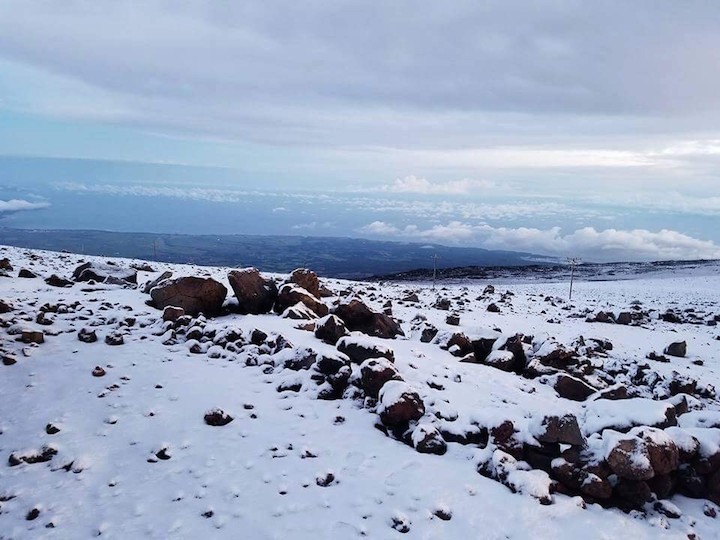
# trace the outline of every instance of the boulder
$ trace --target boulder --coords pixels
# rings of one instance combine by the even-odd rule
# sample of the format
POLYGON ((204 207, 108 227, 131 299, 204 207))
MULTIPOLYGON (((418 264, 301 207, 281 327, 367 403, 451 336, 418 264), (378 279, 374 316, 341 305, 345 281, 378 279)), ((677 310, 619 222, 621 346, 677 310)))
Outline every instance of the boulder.
POLYGON ((681 341, 677 342, 673 342, 664 349, 664 354, 676 357, 685 357, 687 353, 687 345, 686 341, 681 341))
POLYGON ((568 444, 574 446, 581 446, 586 442, 580 430, 577 419, 574 414, 567 414, 563 416, 545 416, 540 422, 539 427, 536 431, 535 437, 539 442, 553 444, 553 443, 568 444))
POLYGON ((172 306, 166 306, 163 311, 162 319, 166 322, 175 322, 181 317, 185 315, 185 311, 182 307, 172 306))
POLYGON ((38 277, 35 273, 27 269, 23 268, 19 271, 18 276, 20 278, 26 278, 30 279, 38 277))
POLYGON ((678 469, 680 463, 679 456, 679 451, 672 438, 662 430, 655 428, 644 427, 629 432, 644 441, 647 447, 650 463, 656 475, 666 475, 678 469))
POLYGON ((56 287, 64 288, 68 287, 72 287, 74 283, 67 279, 59 276, 53 273, 51 276, 45 279, 45 283, 51 286, 56 287))
POLYGON ((380 389, 379 398, 378 413, 382 421, 386 426, 395 427, 405 425, 411 421, 419 420, 425 413, 425 408, 423 402, 418 394, 406 383, 402 381, 390 380, 380 389))
POLYGON ((3 314, 8 313, 14 309, 12 305, 6 301, 0 300, 0 314, 3 314))
POLYGON ((40 344, 44 343, 44 334, 42 331, 22 330, 20 340, 24 343, 33 343, 40 344))
POLYGON ((330 314, 317 321, 314 333, 315 337, 329 344, 334 345, 337 343, 340 338, 349 335, 349 333, 345 325, 341 319, 335 315, 330 314))
POLYGON ((403 380, 392 362, 385 358, 371 358, 364 361, 360 366, 361 378, 360 383, 363 390, 367 396, 377 398, 381 389, 385 383, 391 380, 403 380))
POLYGON ((653 477, 655 473, 651 463, 647 446, 644 441, 636 437, 620 438, 613 443, 607 455, 607 461, 612 471, 619 477, 624 479, 636 481, 641 480, 647 480, 653 477))
POLYGON ((391 339, 399 335, 405 336, 399 324, 389 316, 382 313, 378 313, 374 312, 362 302, 354 298, 348 303, 341 304, 336 308, 334 313, 343 321, 349 330, 354 331, 359 331, 372 336, 388 339, 391 339))
POLYGON ((174 306, 182 308, 188 315, 196 316, 200 313, 210 316, 220 314, 227 292, 225 286, 211 278, 189 277, 181 277, 170 281, 166 281, 150 290, 153 306, 161 310, 168 306, 174 306))
POLYGON ((238 301, 238 311, 243 314, 260 314, 270 312, 278 296, 278 290, 273 280, 263 278, 258 270, 253 267, 243 269, 230 271, 228 275, 228 281, 238 301))
POLYGON ((76 281, 88 281, 92 280, 99 283, 105 282, 120 283, 124 282, 126 283, 137 284, 137 270, 130 268, 122 268, 115 265, 97 263, 95 262, 87 262, 77 267, 73 273, 73 279, 76 281))
POLYGON ((338 341, 337 346, 338 351, 348 356, 353 363, 359 364, 370 358, 385 358, 394 363, 394 351, 386 346, 380 344, 374 343, 368 339, 357 335, 351 335, 342 338, 338 341))
POLYGON ((447 445, 441 434, 436 427, 430 424, 419 424, 413 431, 411 438, 414 448, 420 453, 440 455, 444 455, 447 450, 447 445))
POLYGON ((311 310, 317 317, 324 317, 329 311, 327 306, 316 297, 300 286, 295 284, 284 284, 280 289, 278 293, 278 297, 274 308, 275 312, 280 313, 284 312, 288 308, 294 306, 298 303, 301 303, 311 310))
POLYGON ((144 284, 142 288, 142 292, 148 295, 153 288, 158 286, 162 283, 170 279, 173 275, 171 271, 164 271, 161 275, 154 279, 144 284))
POLYGON ((553 386, 560 397, 576 401, 584 401, 597 390, 592 387, 580 379, 564 374, 559 374, 556 378, 553 386))
POLYGON ((492 352, 493 346, 497 338, 480 338, 472 341, 471 343, 475 357, 475 361, 479 362, 483 362, 488 356, 492 352))
POLYGON ((87 328, 81 328, 78 332, 77 336, 79 341, 86 343, 92 343, 97 342, 98 338, 95 330, 87 328))
POLYGON ((322 285, 316 273, 306 268, 298 268, 292 272, 289 281, 298 285, 309 292, 311 294, 319 298, 333 296, 332 292, 322 285))
POLYGON ((506 372, 513 372, 515 365, 515 358, 512 352, 504 350, 495 350, 490 353, 481 363, 506 372))

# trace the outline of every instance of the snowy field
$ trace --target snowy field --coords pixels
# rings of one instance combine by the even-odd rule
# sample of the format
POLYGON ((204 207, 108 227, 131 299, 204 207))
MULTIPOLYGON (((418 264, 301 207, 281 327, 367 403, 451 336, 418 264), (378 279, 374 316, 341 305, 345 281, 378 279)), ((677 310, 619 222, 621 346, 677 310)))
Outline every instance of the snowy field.
MULTIPOLYGON (((674 494, 661 509, 651 502, 627 511, 556 491, 544 471, 513 470, 505 482, 477 473, 493 445, 448 442, 444 455, 425 454, 376 428, 384 400, 378 405, 352 390, 360 367, 353 364, 349 388, 340 400, 318 399, 308 370, 288 367, 294 351, 309 348, 319 355, 337 355, 335 346, 316 339, 309 321, 265 315, 228 314, 191 323, 202 331, 196 340, 170 339, 162 311, 149 306, 141 285, 170 269, 175 276, 210 276, 228 286, 227 308, 235 303, 225 269, 149 263, 153 271, 138 270, 137 287, 80 281, 68 287, 50 286, 43 280, 53 274, 69 278, 80 262, 109 260, 0 246, 0 259, 7 258, 12 269, 0 281, 0 300, 13 309, 0 316, 0 352, 8 365, 0 365, 0 539, 80 538, 385 539, 720 538, 720 508, 709 500, 674 494), (247 338, 257 328, 276 341, 280 335, 293 347, 271 352, 267 346, 225 347, 201 337, 226 335, 231 330, 247 338), (203 415, 218 407, 234 418, 225 426, 208 426, 203 415), (96 331, 98 341, 88 344, 77 339, 82 327, 96 331), (43 343, 32 343, 31 330, 44 332, 43 343), (107 345, 105 336, 123 336, 121 345, 107 345), (39 277, 18 278, 20 269, 28 269, 39 277), (26 461, 11 465, 12 458, 24 457, 26 461)), ((391 340, 353 335, 359 341, 392 349, 396 371, 423 400, 425 412, 418 424, 459 435, 512 420, 520 443, 531 443, 542 416, 574 414, 590 449, 610 445, 607 426, 651 425, 659 405, 685 400, 689 412, 679 411, 673 438, 677 442, 691 432, 700 443, 702 457, 720 456, 720 406, 711 387, 720 388, 720 284, 719 274, 692 275, 687 273, 632 280, 576 283, 572 304, 567 301, 566 283, 504 284, 491 293, 486 283, 440 285, 436 291, 417 283, 360 283, 322 279, 334 295, 320 300, 329 307, 354 295, 380 313, 388 301, 406 336, 391 340), (605 344, 593 352, 586 348, 585 380, 598 392, 622 385, 635 392, 629 400, 599 400, 597 393, 580 402, 558 396, 550 369, 530 377, 496 368, 491 361, 510 358, 498 345, 517 333, 530 337, 522 345, 530 364, 552 348, 577 346, 579 336, 605 344), (458 347, 446 346, 452 333, 497 339, 488 362, 462 362, 458 347), (630 325, 587 321, 600 312, 637 313, 630 325), (686 356, 662 355, 668 344, 685 341, 686 356), (689 379, 697 383, 679 393, 669 382, 689 379), (682 320, 672 323, 660 317, 670 309, 682 320), (438 329, 429 342, 420 341, 423 330, 438 329), (449 310, 436 307, 438 298, 450 301, 449 310), (459 324, 447 324, 449 314, 459 315, 459 324), (653 351, 665 361, 645 359, 653 351), (639 375, 635 369, 642 364, 650 366, 639 375)), ((113 262, 124 269, 139 261, 118 260, 113 262)))

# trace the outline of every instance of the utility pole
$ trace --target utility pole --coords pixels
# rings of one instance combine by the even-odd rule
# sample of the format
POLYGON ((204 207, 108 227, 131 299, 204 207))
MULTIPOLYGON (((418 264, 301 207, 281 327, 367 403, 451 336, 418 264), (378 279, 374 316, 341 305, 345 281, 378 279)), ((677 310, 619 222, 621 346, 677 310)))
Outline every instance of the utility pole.
POLYGON ((437 259, 439 258, 437 254, 434 254, 432 258, 433 260, 433 281, 432 290, 434 291, 436 287, 437 267, 437 259))
POLYGON ((575 270, 576 266, 582 262, 581 258, 574 257, 566 259, 571 266, 571 278, 570 282, 569 301, 572 301, 572 296, 574 277, 575 270))

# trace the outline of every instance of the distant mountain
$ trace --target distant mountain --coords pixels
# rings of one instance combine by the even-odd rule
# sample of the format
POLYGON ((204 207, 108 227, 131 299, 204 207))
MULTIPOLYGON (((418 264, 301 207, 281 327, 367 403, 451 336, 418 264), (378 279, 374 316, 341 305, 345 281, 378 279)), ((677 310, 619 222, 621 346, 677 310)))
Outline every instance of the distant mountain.
POLYGON ((193 235, 113 232, 90 230, 36 230, 0 228, 0 244, 29 248, 71 252, 93 255, 136 258, 174 263, 188 263, 223 266, 256 266, 267 272, 288 272, 298 267, 309 267, 324 276, 352 278, 361 278, 420 269, 433 269, 433 256, 437 255, 437 268, 468 267, 513 267, 534 264, 550 264, 558 262, 529 253, 454 247, 432 244, 389 242, 352 238, 289 236, 229 235, 193 235))

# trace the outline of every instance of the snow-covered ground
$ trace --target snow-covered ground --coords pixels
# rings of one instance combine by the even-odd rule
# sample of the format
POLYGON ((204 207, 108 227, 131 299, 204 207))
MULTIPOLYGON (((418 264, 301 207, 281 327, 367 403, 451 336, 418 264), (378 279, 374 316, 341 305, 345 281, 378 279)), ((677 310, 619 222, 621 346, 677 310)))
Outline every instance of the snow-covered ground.
MULTIPOLYGON (((422 454, 376 428, 379 421, 371 399, 317 400, 305 374, 283 366, 287 350, 251 363, 247 351, 203 346, 200 354, 192 353, 184 340, 165 345, 162 312, 144 304, 150 297, 137 289, 117 285, 77 283, 68 288, 51 287, 41 279, 55 273, 68 278, 81 261, 108 260, 0 246, 0 259, 7 257, 14 269, 0 279, 0 298, 14 308, 1 316, 0 349, 17 363, 0 366, 0 539, 101 537, 106 538, 439 538, 720 538, 720 519, 706 515, 719 510, 712 502, 675 495, 670 501, 682 514, 674 520, 652 508, 627 513, 555 492, 549 505, 538 503, 529 474, 518 483, 521 494, 477 472, 485 451, 476 444, 448 443, 445 455, 422 454), (10 456, 30 456, 46 447, 57 451, 48 462, 9 465, 10 456), (202 417, 216 407, 235 418, 225 426, 208 426, 202 417), (27 344, 16 340, 19 329, 44 331, 43 344, 27 344), (53 324, 41 325, 35 320, 43 304, 72 306, 47 315, 53 324), (99 339, 94 343, 80 342, 76 333, 83 327, 95 329, 99 339), (124 345, 109 346, 103 339, 114 331, 123 334, 124 345), (36 278, 15 278, 22 267, 40 275, 36 278), (303 384, 301 391, 277 391, 295 381, 303 384), (93 376, 96 366, 104 369, 105 376, 93 376)), ((477 425, 491 427, 510 419, 528 435, 544 415, 574 414, 588 437, 610 413, 597 402, 563 400, 543 377, 527 378, 483 364, 464 362, 440 346, 446 333, 464 332, 468 337, 533 335, 526 348, 536 351, 555 343, 569 347, 581 337, 613 343, 591 362, 618 366, 617 382, 627 382, 630 366, 647 363, 660 378, 691 376, 701 388, 720 387, 720 327, 709 325, 720 312, 720 275, 686 275, 637 280, 576 283, 572 304, 566 301, 567 283, 509 284, 483 295, 487 282, 431 288, 413 283, 362 283, 322 280, 334 293, 349 290, 378 312, 388 300, 407 337, 390 340, 362 338, 392 348, 398 373, 422 398, 427 412, 422 421, 458 433, 477 425), (585 321, 600 311, 626 312, 635 300, 648 315, 638 326, 585 321), (679 340, 687 343, 687 356, 659 363, 645 358, 679 340), (678 324, 657 319, 670 308, 699 324, 678 324), (433 324, 440 332, 431 343, 420 342, 421 330, 433 324), (450 299, 450 311, 432 308, 438 298, 450 299), (448 313, 459 314, 459 326, 446 324, 448 313), (401 300, 414 292, 419 302, 401 300), (500 312, 486 310, 494 302, 500 312)), ((296 348, 311 348, 319 354, 336 354, 335 347, 319 340, 298 321, 274 315, 227 315, 208 320, 203 331, 251 333, 256 328, 271 336, 281 335, 296 348)), ((692 411, 678 422, 683 429, 704 425, 703 444, 713 445, 720 437, 719 405, 710 393, 687 398, 692 411)), ((621 421, 648 414, 646 402, 672 399, 660 383, 634 401, 612 401, 621 421)), ((227 269, 149 263, 154 271, 137 273, 141 284, 170 269, 175 275, 209 275, 227 285, 227 269)), ((587 376, 600 389, 609 381, 587 376)), ((122 268, 138 261, 114 260, 122 268)), ((336 297, 323 299, 331 308, 336 297)))

